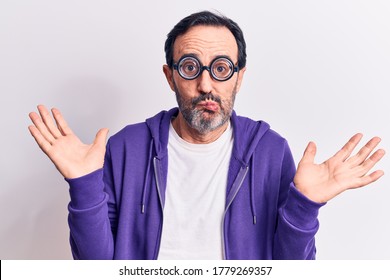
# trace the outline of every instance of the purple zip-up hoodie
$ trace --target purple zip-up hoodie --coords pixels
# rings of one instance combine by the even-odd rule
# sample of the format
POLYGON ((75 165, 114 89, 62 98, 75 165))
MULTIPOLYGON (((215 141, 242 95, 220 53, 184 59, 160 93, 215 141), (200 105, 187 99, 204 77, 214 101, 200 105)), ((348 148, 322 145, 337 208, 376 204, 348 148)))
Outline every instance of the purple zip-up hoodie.
MULTIPOLYGON (((103 168, 79 178, 69 180, 71 201, 69 207, 70 243, 74 259, 158 259, 164 216, 163 212, 167 185, 168 159, 167 149, 170 120, 178 114, 178 108, 168 111, 163 111, 142 123, 127 126, 109 139, 103 168)), ((314 237, 319 225, 317 218, 319 209, 322 205, 309 200, 298 191, 292 183, 295 173, 295 167, 291 153, 286 140, 270 129, 268 124, 262 121, 257 122, 237 115, 233 112, 231 119, 233 129, 234 143, 228 174, 225 210, 222 223, 223 254, 225 259, 315 259, 315 244, 314 237)))

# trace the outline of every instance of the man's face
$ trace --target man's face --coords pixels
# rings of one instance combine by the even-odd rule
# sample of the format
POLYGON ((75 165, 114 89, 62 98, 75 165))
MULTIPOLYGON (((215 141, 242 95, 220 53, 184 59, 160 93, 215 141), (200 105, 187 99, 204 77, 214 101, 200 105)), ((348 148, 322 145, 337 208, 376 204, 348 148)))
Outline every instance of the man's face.
MULTIPOLYGON (((212 131, 226 123, 230 118, 233 108, 235 96, 239 89, 245 68, 236 73, 228 80, 222 82, 213 79, 208 71, 204 70, 196 79, 191 80, 187 80, 181 77, 178 72, 164 65, 164 72, 172 90, 176 93, 180 113, 190 127, 203 134, 212 131)), ((234 64, 237 64, 238 56, 238 50, 236 41, 232 33, 225 27, 201 26, 195 26, 190 29, 184 34, 178 37, 174 44, 173 60, 176 64, 184 55, 191 55, 196 57, 202 65, 209 66, 215 57, 224 56, 229 57, 234 64)))

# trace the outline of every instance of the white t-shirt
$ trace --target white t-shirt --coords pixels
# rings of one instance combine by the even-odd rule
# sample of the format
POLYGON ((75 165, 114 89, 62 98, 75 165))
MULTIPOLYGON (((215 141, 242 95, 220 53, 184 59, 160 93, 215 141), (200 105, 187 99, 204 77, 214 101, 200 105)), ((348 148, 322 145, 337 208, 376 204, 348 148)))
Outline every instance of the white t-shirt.
POLYGON ((222 219, 224 211, 228 170, 233 146, 233 135, 230 122, 225 132, 214 142, 207 144, 194 144, 186 142, 176 132, 171 123, 169 132, 168 151, 168 172, 163 219, 162 235, 158 259, 223 259, 222 238, 222 219))

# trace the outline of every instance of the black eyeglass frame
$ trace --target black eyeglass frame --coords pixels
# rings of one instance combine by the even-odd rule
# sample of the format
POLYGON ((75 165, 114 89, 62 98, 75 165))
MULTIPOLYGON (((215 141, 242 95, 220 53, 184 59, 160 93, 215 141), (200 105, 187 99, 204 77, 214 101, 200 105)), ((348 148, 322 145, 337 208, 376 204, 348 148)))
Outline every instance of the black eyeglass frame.
POLYGON ((192 55, 185 55, 179 59, 178 62, 173 64, 173 69, 177 71, 182 78, 186 80, 193 80, 197 78, 202 74, 204 70, 207 70, 213 79, 214 79, 221 82, 229 80, 234 74, 234 73, 239 71, 239 67, 235 65, 229 57, 225 56, 218 56, 212 60, 209 66, 204 66, 196 56, 192 55), (228 61, 231 66, 232 71, 231 72, 227 77, 223 78, 222 79, 217 77, 212 70, 211 70, 214 63, 220 59, 224 59, 228 61), (183 60, 188 59, 188 58, 192 58, 193 59, 199 64, 199 68, 198 72, 195 76, 191 77, 186 76, 180 71, 179 66, 183 60))

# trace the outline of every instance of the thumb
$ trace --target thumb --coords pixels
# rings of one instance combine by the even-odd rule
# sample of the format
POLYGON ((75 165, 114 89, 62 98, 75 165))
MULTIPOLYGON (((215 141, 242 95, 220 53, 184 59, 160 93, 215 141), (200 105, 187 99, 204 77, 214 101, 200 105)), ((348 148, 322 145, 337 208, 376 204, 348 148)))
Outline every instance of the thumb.
POLYGON ((314 160, 316 153, 317 150, 316 145, 314 142, 309 142, 305 150, 302 158, 300 162, 301 163, 314 163, 314 160))
POLYGON ((105 146, 106 141, 109 130, 106 128, 101 128, 97 133, 94 141, 94 145, 105 146))

